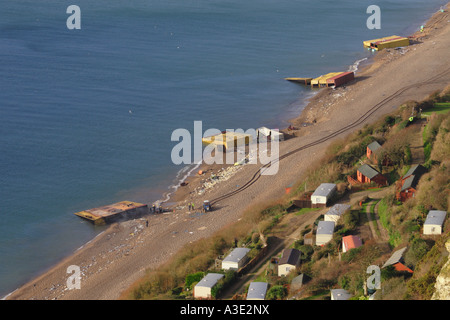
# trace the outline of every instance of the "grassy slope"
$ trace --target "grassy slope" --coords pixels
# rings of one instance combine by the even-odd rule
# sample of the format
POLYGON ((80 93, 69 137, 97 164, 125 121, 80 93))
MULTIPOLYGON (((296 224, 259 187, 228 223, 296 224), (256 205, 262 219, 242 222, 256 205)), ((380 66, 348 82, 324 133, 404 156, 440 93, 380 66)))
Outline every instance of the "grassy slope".
MULTIPOLYGON (((338 287, 347 289, 358 298, 363 298, 363 283, 366 277, 365 270, 369 264, 381 264, 391 253, 394 248, 400 245, 406 245, 410 247, 405 258, 406 262, 410 267, 420 271, 410 278, 390 273, 384 276, 385 286, 384 295, 378 298, 402 299, 407 298, 428 298, 443 259, 443 239, 448 236, 448 224, 446 229, 447 233, 438 239, 423 239, 420 234, 420 227, 424 220, 427 209, 431 206, 447 211, 449 204, 445 192, 449 185, 450 152, 448 147, 450 124, 450 113, 437 115, 432 114, 423 135, 429 149, 426 165, 430 170, 421 180, 417 197, 402 204, 395 201, 392 193, 382 199, 379 206, 379 214, 382 225, 389 233, 389 243, 382 243, 368 240, 360 249, 352 250, 339 258, 340 243, 343 236, 360 232, 367 222, 367 218, 357 214, 362 209, 357 207, 344 217, 335 230, 334 239, 322 247, 312 247, 303 244, 303 233, 295 246, 304 252, 300 271, 312 279, 303 289, 302 298, 325 299, 330 297, 323 292, 329 292, 329 288, 338 287)), ((408 129, 411 124, 408 119, 411 113, 411 108, 420 108, 427 112, 427 108, 432 108, 440 96, 434 95, 430 103, 430 99, 423 102, 409 102, 399 108, 395 114, 385 117, 374 124, 357 131, 330 146, 324 159, 313 167, 305 176, 301 177, 288 198, 284 197, 277 203, 265 203, 244 213, 244 217, 240 222, 220 231, 211 239, 203 239, 191 245, 158 270, 149 271, 146 277, 140 280, 123 295, 123 299, 191 299, 193 283, 186 289, 185 280, 188 275, 211 270, 217 257, 226 253, 233 247, 235 239, 239 239, 238 245, 247 244, 256 252, 261 248, 261 235, 270 240, 290 205, 291 200, 304 193, 306 184, 311 192, 322 182, 337 182, 340 195, 344 195, 346 184, 346 176, 355 173, 360 159, 364 159, 366 146, 374 140, 381 142, 388 153, 390 152, 393 162, 391 167, 378 167, 382 172, 392 177, 400 177, 409 168, 411 159, 405 156, 405 152, 408 148, 408 139, 418 132, 408 129)), ((259 276, 271 281, 271 286, 288 286, 288 281, 273 277, 259 276)), ((302 209, 297 214, 308 214, 306 209, 302 209)), ((297 294, 290 291, 289 296, 297 294)), ((262 270, 266 275, 269 270, 262 270)))

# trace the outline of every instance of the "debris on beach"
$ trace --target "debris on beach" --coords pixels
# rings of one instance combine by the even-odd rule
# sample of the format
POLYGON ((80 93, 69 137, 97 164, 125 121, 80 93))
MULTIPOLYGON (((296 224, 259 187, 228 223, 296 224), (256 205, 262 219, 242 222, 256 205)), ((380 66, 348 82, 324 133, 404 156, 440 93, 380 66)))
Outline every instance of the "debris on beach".
POLYGON ((227 180, 231 178, 235 173, 239 171, 242 167, 241 165, 236 165, 238 166, 232 166, 225 168, 220 169, 216 174, 212 173, 210 177, 204 181, 201 187, 197 188, 195 191, 198 195, 202 195, 209 190, 219 183, 227 180))

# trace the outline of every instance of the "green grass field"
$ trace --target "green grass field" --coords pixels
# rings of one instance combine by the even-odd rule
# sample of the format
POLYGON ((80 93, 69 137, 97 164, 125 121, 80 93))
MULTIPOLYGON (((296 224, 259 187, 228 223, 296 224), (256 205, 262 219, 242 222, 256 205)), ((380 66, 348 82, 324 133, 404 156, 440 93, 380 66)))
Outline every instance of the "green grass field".
POLYGON ((422 112, 422 115, 429 116, 433 113, 439 114, 443 114, 449 112, 450 110, 450 102, 446 102, 442 103, 436 103, 432 108, 425 110, 427 111, 422 112))

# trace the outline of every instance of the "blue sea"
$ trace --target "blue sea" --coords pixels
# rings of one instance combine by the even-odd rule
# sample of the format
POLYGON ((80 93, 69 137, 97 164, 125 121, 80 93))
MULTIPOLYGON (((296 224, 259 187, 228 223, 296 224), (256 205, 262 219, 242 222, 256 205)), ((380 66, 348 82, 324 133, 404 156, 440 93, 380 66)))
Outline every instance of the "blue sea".
POLYGON ((447 1, 427 0, 334 1, 280 0, 210 0, 58 1, 2 0, 0 6, 0 296, 6 295, 44 271, 103 231, 103 227, 95 227, 75 216, 74 212, 123 200, 151 203, 163 198, 190 168, 172 164, 171 151, 176 143, 171 141, 171 134, 177 127, 192 131, 194 121, 203 120, 203 129, 245 129, 263 126, 282 128, 288 125, 287 120, 298 115, 314 91, 285 81, 285 77, 317 76, 334 71, 345 71, 359 61, 375 54, 362 48, 362 41, 394 34, 410 35, 447 1), (373 3, 381 8, 381 30, 368 30, 366 8, 373 3), (71 14, 66 13, 67 7, 74 4, 81 9, 81 29, 68 30, 66 23, 71 14))

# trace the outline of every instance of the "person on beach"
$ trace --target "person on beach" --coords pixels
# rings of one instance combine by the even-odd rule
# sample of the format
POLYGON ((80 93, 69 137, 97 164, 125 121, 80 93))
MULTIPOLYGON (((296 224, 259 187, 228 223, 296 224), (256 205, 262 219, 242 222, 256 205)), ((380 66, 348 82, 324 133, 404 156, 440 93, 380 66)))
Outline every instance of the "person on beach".
POLYGON ((191 211, 192 206, 190 202, 188 205, 188 210, 191 211))

